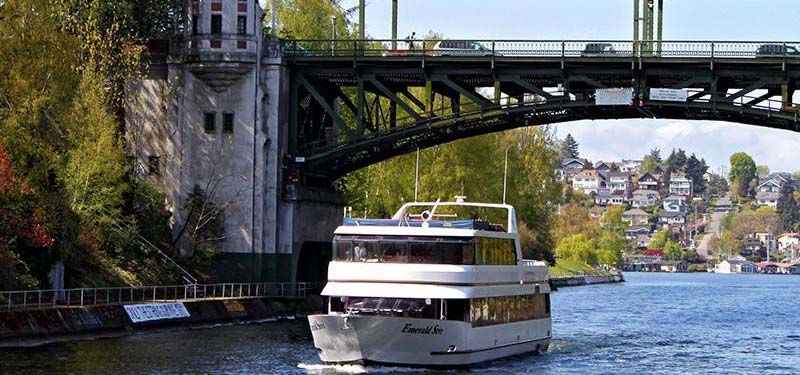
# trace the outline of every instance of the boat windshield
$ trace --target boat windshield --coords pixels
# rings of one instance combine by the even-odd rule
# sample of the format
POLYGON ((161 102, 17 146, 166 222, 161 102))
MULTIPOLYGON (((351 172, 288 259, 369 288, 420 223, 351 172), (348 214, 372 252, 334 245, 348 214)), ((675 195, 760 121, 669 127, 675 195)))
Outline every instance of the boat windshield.
POLYGON ((347 297, 345 303, 344 308, 347 313, 351 314, 374 315, 400 316, 418 318, 433 318, 435 315, 435 307, 429 300, 426 304, 426 299, 411 299, 391 298, 369 297, 347 297))

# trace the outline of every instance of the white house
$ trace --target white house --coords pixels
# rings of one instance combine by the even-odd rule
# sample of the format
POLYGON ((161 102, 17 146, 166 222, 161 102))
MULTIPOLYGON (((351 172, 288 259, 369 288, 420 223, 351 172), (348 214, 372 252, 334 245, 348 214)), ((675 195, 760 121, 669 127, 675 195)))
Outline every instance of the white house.
POLYGON ((777 238, 777 247, 778 251, 784 253, 791 249, 792 246, 800 245, 800 233, 784 233, 777 238))
POLYGON ((682 213, 687 211, 688 207, 687 200, 685 196, 675 195, 671 195, 664 199, 663 203, 663 207, 665 211, 670 212, 680 212, 682 213))
POLYGON ((620 173, 621 172, 632 174, 638 174, 642 164, 642 160, 629 160, 623 159, 619 166, 620 173))
POLYGON ((756 196, 757 204, 760 206, 766 206, 774 208, 777 208, 778 202, 781 193, 773 192, 758 192, 756 196))
POLYGON ((673 212, 663 211, 658 214, 659 219, 659 223, 667 225, 685 225, 686 220, 685 214, 680 212, 673 212))
POLYGON ((754 237, 760 241, 766 250, 770 253, 774 254, 777 249, 777 242, 774 234, 770 233, 754 233, 754 237))
POLYGON ((669 193, 672 195, 682 195, 691 197, 693 190, 693 184, 692 180, 688 179, 684 173, 675 172, 671 174, 670 178, 669 189, 669 193))
POLYGON ((660 195, 658 191, 646 189, 640 189, 636 190, 632 193, 631 206, 635 208, 641 208, 654 206, 658 204, 660 200, 660 195))
POLYGON ((629 173, 619 172, 608 172, 606 186, 612 191, 622 191, 629 192, 632 188, 631 176, 629 173))
POLYGON ((634 208, 635 209, 628 210, 623 213, 622 219, 628 223, 633 226, 637 226, 646 225, 648 222, 649 214, 645 212, 640 209, 634 208))
POLYGON ((716 265, 715 270, 716 273, 723 273, 727 274, 732 273, 758 273, 758 266, 754 263, 737 256, 736 258, 729 260, 725 260, 716 265))
POLYGON ((598 193, 600 189, 605 188, 605 179, 595 170, 583 170, 572 177, 572 185, 573 189, 581 191, 587 194, 598 193))

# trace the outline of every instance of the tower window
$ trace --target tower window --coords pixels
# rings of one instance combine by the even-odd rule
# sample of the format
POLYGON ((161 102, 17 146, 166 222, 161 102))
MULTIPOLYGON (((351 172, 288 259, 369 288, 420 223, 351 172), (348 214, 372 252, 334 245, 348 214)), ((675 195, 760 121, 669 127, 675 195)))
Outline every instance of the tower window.
POLYGON ((204 118, 204 130, 206 134, 211 134, 215 132, 216 125, 215 123, 216 113, 214 112, 206 112, 204 118))
POLYGON ((222 32, 222 15, 218 14, 213 14, 215 15, 211 15, 211 33, 214 34, 221 34, 222 32))
POLYGON ((234 114, 232 113, 227 113, 223 114, 223 133, 230 134, 232 134, 234 129, 234 114))
POLYGON ((237 17, 237 31, 238 35, 246 35, 247 23, 247 16, 241 15, 237 17))
POLYGON ((160 175, 160 156, 149 156, 148 159, 148 174, 152 176, 156 176, 160 175))

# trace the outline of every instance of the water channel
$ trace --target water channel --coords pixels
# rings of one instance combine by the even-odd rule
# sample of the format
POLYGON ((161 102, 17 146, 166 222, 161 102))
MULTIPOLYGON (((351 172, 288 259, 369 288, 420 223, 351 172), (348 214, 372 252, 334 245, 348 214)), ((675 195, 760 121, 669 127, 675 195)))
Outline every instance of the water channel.
MULTIPOLYGON (((627 273, 625 283, 560 289, 552 298, 554 340, 549 352, 541 356, 526 356, 499 361, 466 371, 472 374, 558 374, 725 373, 800 374, 800 276, 692 274, 661 274, 627 273)), ((457 374, 464 370, 437 371, 388 367, 330 366, 321 364, 316 356, 305 319, 147 332, 118 338, 60 344, 33 348, 0 350, 0 373, 160 374, 165 373, 298 374, 374 373, 383 374, 457 374)))

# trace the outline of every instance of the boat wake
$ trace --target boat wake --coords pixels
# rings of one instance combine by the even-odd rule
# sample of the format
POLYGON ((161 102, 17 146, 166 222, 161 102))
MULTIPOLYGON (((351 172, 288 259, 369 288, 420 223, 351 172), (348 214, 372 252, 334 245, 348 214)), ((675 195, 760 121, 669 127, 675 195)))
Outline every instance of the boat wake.
POLYGON ((296 366, 310 374, 386 374, 409 373, 430 373, 431 370, 423 368, 397 367, 389 366, 366 366, 358 364, 347 364, 343 365, 333 364, 315 364, 301 363, 296 366))

